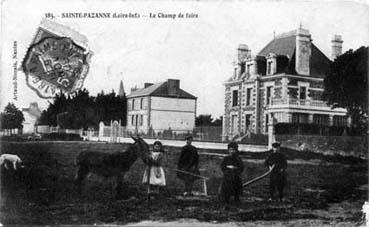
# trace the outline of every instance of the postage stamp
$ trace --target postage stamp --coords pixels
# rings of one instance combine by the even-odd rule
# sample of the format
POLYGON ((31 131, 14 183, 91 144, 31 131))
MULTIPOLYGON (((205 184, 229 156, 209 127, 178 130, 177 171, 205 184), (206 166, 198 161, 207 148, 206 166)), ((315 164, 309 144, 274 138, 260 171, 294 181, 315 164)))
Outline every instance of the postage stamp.
POLYGON ((87 46, 87 40, 84 36, 73 30, 67 27, 52 21, 47 20, 43 20, 40 25, 22 63, 22 69, 26 77, 26 82, 28 86, 37 93, 40 98, 53 98, 57 93, 62 92, 66 94, 71 94, 82 88, 84 80, 89 70, 89 61, 92 55, 87 46))

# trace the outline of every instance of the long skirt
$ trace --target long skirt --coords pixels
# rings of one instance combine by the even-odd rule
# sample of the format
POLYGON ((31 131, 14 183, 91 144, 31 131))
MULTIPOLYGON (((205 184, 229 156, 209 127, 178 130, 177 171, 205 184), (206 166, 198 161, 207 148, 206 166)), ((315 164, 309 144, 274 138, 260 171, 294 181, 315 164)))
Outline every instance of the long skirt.
POLYGON ((151 169, 150 167, 147 166, 144 173, 142 182, 145 184, 148 183, 147 177, 148 179, 149 168, 150 168, 150 173, 149 184, 152 185, 165 186, 166 184, 165 174, 163 168, 160 166, 151 166, 151 169))

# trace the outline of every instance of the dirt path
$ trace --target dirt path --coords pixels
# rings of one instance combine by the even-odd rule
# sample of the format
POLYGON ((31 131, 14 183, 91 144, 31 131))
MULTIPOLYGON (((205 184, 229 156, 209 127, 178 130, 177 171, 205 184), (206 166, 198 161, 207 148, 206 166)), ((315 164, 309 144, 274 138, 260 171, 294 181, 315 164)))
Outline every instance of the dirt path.
POLYGON ((130 223, 124 226, 141 227, 170 227, 174 226, 179 227, 186 227, 190 226, 195 227, 239 227, 243 226, 252 227, 263 227, 267 226, 280 227, 290 226, 319 227, 325 227, 338 226, 342 227, 363 226, 361 223, 349 222, 331 222, 323 221, 319 219, 300 219, 289 221, 257 221, 249 222, 251 221, 245 222, 231 222, 219 223, 215 222, 211 223, 205 222, 200 222, 196 220, 192 219, 180 219, 182 220, 168 222, 152 221, 144 221, 137 223, 130 223))
POLYGON ((164 221, 153 221, 147 220, 136 223, 130 223, 125 226, 142 227, 146 227, 150 226, 155 227, 169 227, 173 226, 180 227, 185 227, 189 226, 196 227, 237 227, 242 226, 255 227, 268 226, 279 227, 290 226, 319 227, 338 226, 343 227, 362 226, 364 227, 364 214, 360 221, 353 221, 345 220, 361 205, 360 202, 354 202, 342 201, 344 202, 330 204, 328 208, 324 210, 318 209, 319 210, 301 209, 297 209, 294 213, 303 215, 304 214, 314 214, 319 219, 299 219, 282 221, 276 220, 265 221, 261 220, 254 221, 238 222, 219 222, 215 221, 209 222, 205 222, 199 221, 195 219, 180 219, 173 221, 166 222, 164 221))

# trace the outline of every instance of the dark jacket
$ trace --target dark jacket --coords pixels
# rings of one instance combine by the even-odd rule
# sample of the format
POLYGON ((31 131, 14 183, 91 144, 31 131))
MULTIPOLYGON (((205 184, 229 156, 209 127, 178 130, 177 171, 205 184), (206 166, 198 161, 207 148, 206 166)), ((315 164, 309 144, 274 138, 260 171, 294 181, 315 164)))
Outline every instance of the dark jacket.
POLYGON ((244 169, 244 166, 242 161, 238 154, 233 154, 235 155, 223 157, 224 158, 221 164, 221 170, 222 170, 224 175, 231 174, 235 175, 236 176, 240 176, 244 169), (237 168, 231 169, 227 168, 228 165, 232 165, 236 167, 237 168))
POLYGON ((233 154, 235 155, 223 157, 224 158, 221 164, 221 169, 224 175, 223 180, 221 187, 222 194, 223 193, 225 193, 229 195, 241 195, 242 193, 242 181, 240 176, 244 170, 244 166, 242 161, 238 154, 233 154), (230 165, 236 167, 232 169, 226 167, 230 165))
POLYGON ((278 174, 284 174, 284 173, 287 168, 287 161, 285 155, 279 152, 273 152, 272 150, 272 152, 265 161, 265 166, 269 166, 267 167, 274 165, 274 169, 273 169, 271 174, 273 175, 278 174))
MULTIPOLYGON (((185 145, 182 149, 178 163, 177 168, 177 169, 195 174, 195 175, 199 175, 200 174, 198 169, 199 157, 196 147, 195 147, 191 145, 185 145)), ((182 172, 181 172, 177 172, 177 177, 184 180, 194 180, 198 178, 182 172)))

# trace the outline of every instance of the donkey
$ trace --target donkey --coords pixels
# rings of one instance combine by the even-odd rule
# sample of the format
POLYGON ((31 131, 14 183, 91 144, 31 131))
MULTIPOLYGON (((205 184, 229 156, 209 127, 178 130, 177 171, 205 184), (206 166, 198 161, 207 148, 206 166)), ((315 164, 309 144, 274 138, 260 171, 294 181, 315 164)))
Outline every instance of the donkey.
POLYGON ((78 168, 76 175, 76 179, 75 183, 77 188, 78 193, 81 194, 81 186, 82 182, 90 172, 104 177, 115 177, 117 185, 116 188, 116 197, 119 198, 121 197, 121 193, 122 181, 125 173, 129 171, 130 167, 135 163, 139 156, 146 164, 149 156, 149 146, 143 139, 139 137, 135 137, 131 136, 135 142, 129 146, 125 152, 106 153, 95 151, 83 151, 77 156, 76 161, 78 168))

